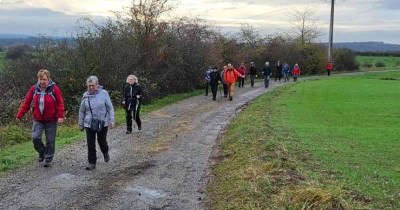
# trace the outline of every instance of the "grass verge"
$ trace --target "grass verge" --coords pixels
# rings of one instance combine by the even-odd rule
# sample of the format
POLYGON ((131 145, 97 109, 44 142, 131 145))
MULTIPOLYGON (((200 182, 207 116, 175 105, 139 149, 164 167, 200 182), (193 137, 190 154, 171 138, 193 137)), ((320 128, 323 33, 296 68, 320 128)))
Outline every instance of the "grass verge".
MULTIPOLYGON (((20 125, 22 124, 14 125, 11 124, 7 126, 0 128, 0 172, 8 171, 30 163, 37 159, 37 153, 34 151, 33 146, 30 140, 30 129, 20 125)), ((56 141, 56 151, 78 141, 84 140, 85 138, 84 132, 78 130, 76 122, 70 122, 65 123, 58 127, 56 141)), ((156 100, 149 104, 141 106, 141 113, 145 114, 174 103, 183 99, 198 95, 202 93, 201 89, 189 93, 175 94, 156 100)), ((125 124, 125 112, 123 108, 113 105, 116 109, 115 113, 116 125, 120 125, 125 124)))
POLYGON ((400 145, 396 134, 400 133, 399 113, 400 72, 384 73, 356 77, 302 82, 284 87, 262 96, 255 101, 243 112, 239 114, 227 129, 226 134, 220 144, 220 155, 218 163, 213 167, 214 179, 208 188, 210 209, 400 209, 400 166, 398 162, 400 155, 397 151, 400 145))

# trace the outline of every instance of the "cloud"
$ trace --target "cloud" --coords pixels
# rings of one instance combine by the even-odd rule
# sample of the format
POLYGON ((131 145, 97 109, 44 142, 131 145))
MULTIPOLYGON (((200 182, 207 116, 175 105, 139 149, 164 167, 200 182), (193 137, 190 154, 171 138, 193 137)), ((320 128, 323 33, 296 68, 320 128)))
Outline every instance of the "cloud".
MULTIPOLYGON (((78 20, 84 16, 71 15, 61 12, 57 11, 53 11, 49 9, 45 8, 41 8, 21 9, 11 10, 0 8, 0 25, 3 27, 0 27, 0 33, 11 34, 36 34, 55 36, 67 36, 71 35, 78 26, 78 20)), ((99 23, 105 19, 97 16, 89 16, 93 21, 99 23)))
POLYGON ((400 4, 399 0, 382 0, 381 6, 386 9, 393 10, 400 10, 400 4))

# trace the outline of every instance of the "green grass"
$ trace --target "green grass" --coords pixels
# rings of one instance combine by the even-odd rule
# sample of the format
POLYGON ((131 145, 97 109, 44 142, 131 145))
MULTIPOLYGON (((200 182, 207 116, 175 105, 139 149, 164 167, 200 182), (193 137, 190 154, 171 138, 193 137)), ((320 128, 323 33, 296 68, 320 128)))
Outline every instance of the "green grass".
POLYGON ((377 69, 376 67, 376 64, 379 62, 384 63, 385 66, 383 67, 377 68, 380 69, 399 69, 400 67, 400 56, 397 57, 393 56, 357 56, 356 58, 357 64, 358 62, 360 64, 360 68, 365 70, 368 69, 377 69), (367 64, 371 64, 372 66, 368 68, 367 65, 367 64))
MULTIPOLYGON (((0 144, 0 172, 8 171, 22 166, 31 163, 37 158, 37 153, 34 151, 33 146, 30 140, 30 128, 25 127, 20 124, 16 125, 11 124, 0 129, 0 140, 4 144, 0 144), (6 144, 2 141, 6 141, 8 146, 3 145, 6 144)), ((72 121, 73 122, 67 122, 58 127, 56 141, 56 151, 77 141, 82 141, 85 137, 84 132, 79 131, 76 123, 72 121)), ((141 113, 145 114, 176 102, 180 100, 201 94, 202 90, 197 90, 189 93, 175 94, 154 101, 150 104, 142 106, 141 113)), ((114 105, 116 109, 115 113, 116 125, 120 125, 125 124, 125 110, 114 105)))
POLYGON ((339 209, 338 205, 345 209, 400 209, 400 159, 398 135, 400 131, 399 110, 400 72, 391 73, 375 74, 357 77, 328 79, 302 82, 276 90, 261 97, 235 119, 229 127, 221 145, 221 161, 212 169, 216 177, 209 187, 211 209, 339 209), (392 78, 393 80, 381 79, 392 78))
POLYGON ((2 72, 5 67, 5 61, 6 63, 5 56, 5 52, 0 52, 0 72, 2 72))

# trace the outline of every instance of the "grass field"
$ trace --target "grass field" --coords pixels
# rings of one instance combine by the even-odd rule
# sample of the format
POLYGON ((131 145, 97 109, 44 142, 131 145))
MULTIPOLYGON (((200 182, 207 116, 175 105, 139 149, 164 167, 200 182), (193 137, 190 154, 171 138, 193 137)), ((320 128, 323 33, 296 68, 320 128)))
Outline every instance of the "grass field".
POLYGON ((359 63, 361 69, 375 69, 377 68, 376 64, 379 62, 384 64, 384 67, 378 67, 381 69, 389 69, 400 68, 400 55, 399 57, 391 56, 357 56, 356 59, 357 63, 359 63))
POLYGON ((0 71, 1 73, 4 68, 5 66, 5 52, 0 52, 0 71))
POLYGON ((216 179, 209 185, 210 203, 211 209, 400 209, 400 159, 398 135, 400 131, 399 111, 400 73, 394 72, 347 78, 339 78, 302 82, 276 90, 261 97, 235 119, 229 127, 221 144, 221 155, 220 160, 213 170, 216 179))
MULTIPOLYGON (((10 124, 10 125, 0 128, 0 141, 8 141, 9 146, 0 147, 0 172, 8 171, 22 166, 31 163, 37 158, 37 154, 34 150, 30 139, 30 130, 28 127, 21 124, 10 124)), ((77 126, 77 122, 73 119, 69 119, 67 123, 64 123, 58 127, 56 142, 57 140, 56 151, 77 141, 81 141, 85 139, 84 132, 80 132, 77 126)), ((193 92, 187 93, 170 95, 161 99, 155 100, 150 104, 146 105, 142 105, 141 113, 145 114, 181 100, 190 97, 201 94, 201 89, 193 92)), ((114 104, 116 109, 115 116, 117 126, 120 125, 125 124, 125 111, 121 108, 117 108, 116 104, 114 104)))

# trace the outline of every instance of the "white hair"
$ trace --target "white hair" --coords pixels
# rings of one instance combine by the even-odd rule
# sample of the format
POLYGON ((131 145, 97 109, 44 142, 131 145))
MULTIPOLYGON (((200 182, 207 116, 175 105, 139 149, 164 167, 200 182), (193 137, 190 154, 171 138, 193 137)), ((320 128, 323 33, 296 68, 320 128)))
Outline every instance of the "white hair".
POLYGON ((269 66, 269 62, 268 61, 264 63, 266 64, 264 65, 269 66))
POLYGON ((92 83, 99 84, 98 82, 98 78, 99 77, 95 76, 91 75, 93 76, 89 76, 86 81, 86 84, 92 83))
POLYGON ((138 78, 134 75, 129 75, 126 80, 127 83, 129 79, 133 79, 135 83, 138 83, 138 78))

